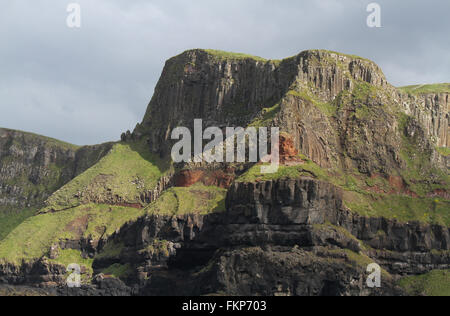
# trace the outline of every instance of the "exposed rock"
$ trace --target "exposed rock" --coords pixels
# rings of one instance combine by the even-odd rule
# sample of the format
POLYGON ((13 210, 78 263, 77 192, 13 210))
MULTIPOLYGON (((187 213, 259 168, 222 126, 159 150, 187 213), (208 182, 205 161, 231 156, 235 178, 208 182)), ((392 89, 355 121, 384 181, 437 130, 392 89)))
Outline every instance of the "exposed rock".
MULTIPOLYGON (((233 183, 234 179, 249 168, 246 164, 192 164, 176 166, 176 171, 161 178, 154 189, 139 192, 133 204, 110 191, 100 196, 88 186, 75 197, 84 203, 102 203, 140 208, 157 200, 165 190, 173 186, 187 187, 197 184, 227 188, 226 212, 201 215, 195 213, 170 216, 156 213, 126 224, 109 237, 96 240, 82 237, 90 218, 80 218, 64 227, 76 237, 55 242, 47 254, 53 260, 64 249, 78 249, 84 258, 94 258, 92 283, 79 289, 64 287, 66 268, 44 258, 13 264, 4 259, 0 263, 0 283, 41 286, 50 295, 197 295, 218 294, 241 295, 400 295, 404 294, 395 284, 400 276, 423 274, 433 269, 450 269, 450 227, 367 217, 354 213, 344 207, 342 190, 329 183, 308 178, 291 180, 285 179, 253 183, 233 183), (367 265, 374 261, 383 267, 383 288, 371 289, 365 285, 367 265), (102 272, 113 265, 130 268, 119 280, 102 272)), ((173 128, 183 126, 193 129, 194 119, 201 118, 205 128, 258 125, 280 126, 280 156, 282 165, 290 166, 304 163, 300 157, 306 156, 332 176, 339 173, 350 175, 357 173, 376 184, 368 190, 378 193, 419 196, 412 186, 423 185, 430 189, 420 196, 441 199, 449 199, 446 179, 450 160, 435 149, 449 146, 448 94, 408 95, 390 86, 378 65, 359 57, 324 51, 308 51, 281 61, 270 61, 249 57, 224 57, 205 50, 192 50, 168 60, 142 123, 121 136, 122 141, 146 141, 153 152, 164 158, 169 157, 172 142, 169 137, 173 128)), ((79 148, 35 135, 0 129, 0 205, 15 209, 39 205, 54 191, 97 162, 111 149, 111 144, 79 148)), ((106 188, 111 178, 102 172, 90 183, 106 188)))
POLYGON ((236 170, 234 167, 224 166, 216 168, 198 167, 192 166, 191 169, 185 169, 180 171, 175 175, 174 182, 176 187, 189 187, 195 184, 200 183, 207 186, 215 186, 223 188, 229 188, 233 182, 236 176, 236 170))

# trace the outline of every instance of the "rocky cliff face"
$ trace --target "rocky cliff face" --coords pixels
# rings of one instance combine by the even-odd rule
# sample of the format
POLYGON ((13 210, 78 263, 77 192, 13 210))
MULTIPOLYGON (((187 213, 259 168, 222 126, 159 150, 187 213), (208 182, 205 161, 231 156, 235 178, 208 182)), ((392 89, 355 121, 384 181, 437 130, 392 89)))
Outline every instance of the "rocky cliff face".
POLYGON ((419 275, 437 269, 450 269, 449 192, 448 156, 440 147, 448 147, 448 93, 412 95, 391 86, 376 63, 358 57, 325 51, 307 51, 281 61, 272 61, 245 55, 203 50, 192 50, 168 60, 144 118, 134 131, 123 134, 115 155, 90 169, 110 149, 110 145, 78 148, 17 132, 0 130, 1 203, 22 207, 40 202, 66 182, 87 169, 93 172, 53 194, 57 207, 46 209, 45 219, 63 218, 76 211, 78 215, 53 230, 56 240, 47 241, 51 249, 38 249, 41 255, 18 264, 0 257, 0 283, 48 286, 52 294, 69 295, 105 294, 144 295, 196 295, 219 294, 242 295, 404 295, 404 291, 397 287, 397 281, 405 275, 419 275), (167 163, 171 147, 170 132, 177 126, 193 127, 193 120, 202 118, 204 126, 281 127, 281 164, 278 174, 258 175, 258 164, 182 164, 169 167, 167 163), (66 269, 60 251, 73 251, 88 265, 82 276, 90 278, 82 289, 69 290, 64 287, 66 269), (374 262, 382 265, 382 289, 371 289, 366 286, 367 266, 374 262), (101 219, 113 213, 112 204, 130 206, 106 224, 101 219), (144 178, 151 178, 152 187, 144 188, 144 178), (99 188, 103 194, 101 199, 93 199, 99 188), (148 149, 164 159, 154 159, 148 149), (140 215, 127 218, 132 210, 140 215), (88 192, 87 201, 80 192, 88 192), (62 238, 75 230, 71 238, 62 238), (95 220, 95 230, 88 227, 95 220))
POLYGON ((449 127, 450 123, 449 115, 450 103, 450 94, 446 93, 442 93, 438 94, 427 94, 415 96, 409 96, 401 95, 401 100, 406 110, 406 112, 416 118, 422 125, 425 129, 427 133, 433 140, 438 147, 450 147, 450 131, 449 127))
POLYGON ((404 126, 399 125, 399 113, 409 114, 417 119, 427 136, 423 140, 443 166, 446 161, 435 152, 435 147, 447 146, 448 124, 448 103, 445 95, 437 96, 428 96, 422 100, 402 94, 388 83, 381 70, 375 63, 358 57, 325 51, 305 51, 296 56, 280 61, 273 61, 203 50, 194 50, 185 52, 167 62, 143 121, 134 131, 133 137, 145 138, 152 150, 165 156, 169 154, 171 129, 178 126, 193 127, 194 118, 203 118, 204 127, 246 126, 253 123, 278 126, 293 137, 296 147, 322 167, 349 170, 356 168, 365 173, 376 173, 391 174, 403 166, 400 155, 404 126))
POLYGON ((135 272, 127 277, 127 283, 137 285, 139 289, 135 294, 166 295, 202 295, 216 293, 224 293, 236 295, 402 295, 402 290, 395 286, 395 280, 407 273, 424 273, 434 269, 448 269, 450 265, 449 249, 450 243, 448 227, 422 225, 418 223, 405 224, 380 218, 372 219, 354 215, 343 208, 340 190, 329 184, 310 179, 235 184, 227 195, 227 212, 223 214, 170 216, 148 216, 125 226, 99 248, 110 249, 110 245, 122 245, 121 250, 113 256, 102 256, 94 262, 94 269, 100 270, 112 264, 133 264, 135 272), (367 276, 365 269, 371 262, 379 262, 385 270, 382 289, 368 289, 365 284, 367 276))
POLYGON ((297 56, 280 61, 272 61, 224 54, 220 52, 199 50, 193 50, 184 53, 167 61, 143 121, 133 133, 139 137, 146 133, 150 145, 156 152, 163 150, 173 128, 177 126, 192 126, 194 118, 203 118, 205 126, 246 126, 263 108, 270 108, 279 103, 293 85, 298 85, 311 87, 322 100, 332 100, 345 89, 351 89, 355 80, 362 81, 382 87, 387 86, 387 82, 378 66, 369 61, 359 58, 322 51, 306 51, 297 56))
POLYGON ((78 147, 48 138, 23 132, 4 129, 0 129, 0 210, 9 211, 41 206, 44 200, 49 197, 52 193, 97 162, 109 149, 110 145, 78 147))

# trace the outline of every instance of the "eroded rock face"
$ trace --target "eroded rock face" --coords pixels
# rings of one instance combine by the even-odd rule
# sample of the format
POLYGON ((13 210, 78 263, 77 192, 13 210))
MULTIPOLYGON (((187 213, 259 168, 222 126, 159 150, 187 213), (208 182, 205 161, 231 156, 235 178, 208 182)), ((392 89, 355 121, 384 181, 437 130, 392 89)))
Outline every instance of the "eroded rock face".
POLYGON ((198 183, 208 186, 215 186, 223 188, 229 188, 233 182, 236 176, 236 172, 235 168, 231 167, 211 168, 195 168, 182 170, 175 175, 174 180, 174 185, 177 187, 189 187, 198 183))
POLYGON ((450 104, 450 95, 447 93, 443 93, 439 94, 427 94, 416 96, 399 95, 400 99, 407 113, 416 118, 424 128, 428 136, 434 139, 438 147, 450 147, 450 128, 449 130, 450 122, 449 114, 450 104))

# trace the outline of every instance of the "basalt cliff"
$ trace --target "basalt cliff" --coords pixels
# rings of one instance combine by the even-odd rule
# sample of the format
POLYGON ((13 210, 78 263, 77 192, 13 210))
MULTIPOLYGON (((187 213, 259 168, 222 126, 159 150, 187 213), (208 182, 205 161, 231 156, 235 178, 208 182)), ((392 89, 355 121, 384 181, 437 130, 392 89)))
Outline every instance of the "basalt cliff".
POLYGON ((449 126, 450 84, 428 85, 400 88, 390 85, 380 68, 371 61, 355 56, 320 50, 311 50, 283 60, 268 60, 246 55, 199 49, 187 51, 167 61, 143 120, 134 130, 122 134, 120 141, 96 146, 77 147, 44 137, 16 131, 0 129, 0 294, 69 295, 284 295, 364 296, 379 295, 450 295, 450 237, 449 126), (175 163, 171 161, 172 129, 182 126, 193 130, 194 119, 202 119, 203 127, 280 127, 280 166, 276 173, 261 173, 262 163, 175 163), (71 263, 80 266, 81 287, 68 288, 67 280, 71 263), (371 287, 367 281, 374 263, 380 267, 381 287, 371 287))

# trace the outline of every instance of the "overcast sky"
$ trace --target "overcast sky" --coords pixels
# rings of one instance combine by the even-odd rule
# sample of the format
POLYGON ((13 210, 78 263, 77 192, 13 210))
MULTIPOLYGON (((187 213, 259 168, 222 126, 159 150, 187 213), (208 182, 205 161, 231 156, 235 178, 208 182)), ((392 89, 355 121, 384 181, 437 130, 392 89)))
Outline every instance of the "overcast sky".
POLYGON ((359 55, 373 60, 382 67, 389 81, 396 86, 420 83, 450 82, 450 18, 450 0, 377 0, 381 7, 382 28, 370 28, 366 25, 368 1, 360 0, 165 0, 7 0, 1 2, 0 15, 0 126, 34 132, 78 144, 92 144, 119 139, 121 133, 134 127, 142 118, 166 59, 192 48, 211 48, 245 53, 276 59, 292 56, 306 49, 322 48, 359 55), (67 5, 74 1, 81 5, 81 29, 67 28, 67 5))

